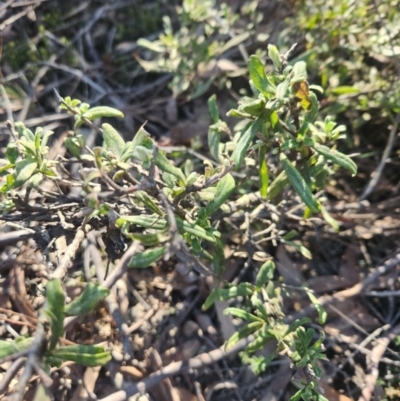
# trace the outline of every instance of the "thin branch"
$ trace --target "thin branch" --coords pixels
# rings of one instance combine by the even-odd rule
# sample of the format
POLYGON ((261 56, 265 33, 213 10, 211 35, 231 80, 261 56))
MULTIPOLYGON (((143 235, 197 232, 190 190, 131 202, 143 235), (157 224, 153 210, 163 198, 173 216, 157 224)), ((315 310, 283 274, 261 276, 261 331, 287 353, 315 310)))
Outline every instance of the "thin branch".
POLYGON ((68 246, 64 255, 59 265, 56 269, 53 274, 53 279, 57 278, 62 279, 64 278, 66 274, 68 269, 72 264, 72 263, 75 258, 79 248, 85 236, 85 232, 83 228, 85 220, 82 225, 78 230, 72 243, 68 246))
POLYGON ((379 376, 379 364, 390 342, 396 337, 400 334, 400 325, 398 325, 389 332, 384 336, 376 340, 377 343, 372 350, 369 356, 368 367, 368 373, 365 379, 365 386, 359 399, 359 401, 370 401, 372 397, 377 380, 379 376))
POLYGON ((7 369, 1 382, 0 383, 0 394, 4 394, 7 389, 9 384, 20 368, 24 365, 26 361, 26 357, 22 357, 16 360, 15 360, 13 364, 7 369))
MULTIPOLYGON (((400 264, 400 251, 391 258, 385 261, 382 265, 377 267, 373 273, 369 275, 363 280, 355 285, 347 289, 338 292, 332 295, 325 295, 318 298, 318 304, 325 305, 331 302, 336 299, 344 299, 353 297, 362 294, 369 285, 373 283, 376 279, 382 275, 386 274, 394 268, 400 264)), ((298 319, 311 313, 315 309, 313 304, 303 309, 299 312, 291 316, 287 316, 284 322, 290 322, 294 320, 298 319)))
POLYGON ((174 205, 178 205, 181 200, 187 195, 190 193, 197 192, 209 187, 213 185, 218 182, 236 166, 233 162, 231 165, 225 167, 223 170, 207 179, 204 183, 200 184, 196 183, 186 188, 184 192, 183 192, 174 199, 174 205))
POLYGON ((225 344, 218 348, 207 353, 201 354, 186 361, 173 362, 162 369, 150 375, 140 382, 130 385, 124 390, 118 391, 98 401, 123 401, 137 393, 141 392, 145 392, 150 388, 154 386, 163 380, 174 375, 185 373, 193 369, 199 369, 211 364, 218 362, 227 357, 235 354, 247 346, 254 339, 253 335, 241 340, 232 347, 225 351, 225 344))
POLYGON ((372 192, 375 188, 379 181, 382 175, 384 169, 395 143, 400 121, 400 112, 398 112, 393 126, 390 132, 388 140, 385 148, 380 162, 377 168, 371 175, 371 179, 366 187, 363 192, 359 199, 361 201, 366 199, 372 192))

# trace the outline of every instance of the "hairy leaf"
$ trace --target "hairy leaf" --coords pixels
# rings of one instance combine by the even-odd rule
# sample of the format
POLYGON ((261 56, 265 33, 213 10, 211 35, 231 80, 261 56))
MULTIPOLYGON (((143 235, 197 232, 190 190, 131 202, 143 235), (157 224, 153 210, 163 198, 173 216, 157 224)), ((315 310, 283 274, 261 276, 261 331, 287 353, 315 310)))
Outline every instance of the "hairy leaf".
POLYGON ((125 146, 125 142, 119 133, 108 123, 102 124, 104 140, 104 147, 107 151, 111 151, 118 159, 120 159, 125 146))

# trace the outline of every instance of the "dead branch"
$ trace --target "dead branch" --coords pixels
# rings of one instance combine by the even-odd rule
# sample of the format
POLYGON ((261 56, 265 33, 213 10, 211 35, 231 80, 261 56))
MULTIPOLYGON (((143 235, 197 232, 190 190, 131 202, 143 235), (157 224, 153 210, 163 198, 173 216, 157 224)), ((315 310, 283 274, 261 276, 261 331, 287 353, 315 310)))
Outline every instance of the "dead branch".
POLYGON ((124 390, 118 391, 98 401, 123 401, 138 393, 143 393, 166 378, 173 376, 173 375, 185 373, 193 369, 199 369, 210 364, 218 362, 223 359, 240 351, 248 345, 254 339, 253 335, 241 340, 231 348, 225 351, 225 344, 215 350, 201 354, 186 361, 173 362, 162 369, 148 376, 147 378, 128 387, 124 390))
POLYGON ((389 344, 394 338, 400 334, 400 325, 398 325, 389 332, 384 336, 376 340, 377 344, 372 350, 369 356, 368 367, 368 371, 367 375, 365 379, 365 386, 359 399, 359 401, 370 401, 372 397, 376 382, 379 376, 379 363, 389 344))

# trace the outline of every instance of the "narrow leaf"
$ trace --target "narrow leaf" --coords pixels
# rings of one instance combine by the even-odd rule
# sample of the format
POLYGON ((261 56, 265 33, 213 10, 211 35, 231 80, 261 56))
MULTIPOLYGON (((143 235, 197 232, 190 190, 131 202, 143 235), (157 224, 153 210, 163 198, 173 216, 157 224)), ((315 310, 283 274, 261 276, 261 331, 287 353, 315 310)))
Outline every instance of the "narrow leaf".
POLYGON ((246 153, 252 142, 257 132, 261 132, 263 123, 263 119, 261 115, 255 121, 248 124, 243 131, 235 148, 231 156, 233 160, 237 166, 241 164, 244 158, 246 153))
POLYGON ((162 153, 158 152, 157 153, 155 160, 155 164, 159 167, 162 172, 166 172, 173 175, 179 179, 184 182, 186 181, 183 172, 178 168, 173 165, 172 162, 167 159, 162 153))
POLYGON ((214 122, 215 123, 217 123, 219 120, 219 114, 218 107, 216 101, 216 97, 217 96, 213 95, 208 99, 208 105, 209 111, 214 122))
POLYGON ((77 297, 76 299, 64 307, 66 316, 77 316, 85 314, 89 312, 94 309, 97 305, 109 295, 110 290, 97 284, 89 283, 85 288, 82 294, 77 297))
POLYGON ((268 55, 271 59, 273 62, 274 66, 277 71, 280 71, 282 68, 282 62, 277 48, 275 45, 269 44, 268 47, 268 55))
POLYGON ((327 314, 326 312, 315 296, 310 290, 306 290, 306 292, 311 302, 312 302, 316 309, 318 313, 319 317, 319 322, 320 324, 324 324, 326 322, 327 314))
POLYGON ((275 270, 275 265, 273 261, 271 260, 267 260, 261 267, 257 275, 256 279, 256 283, 255 283, 257 287, 261 287, 268 281, 273 279, 275 270))
POLYGON ((100 366, 104 365, 111 360, 111 354, 109 351, 105 351, 103 347, 91 345, 74 345, 72 346, 67 346, 56 349, 51 352, 51 356, 54 357, 59 358, 65 361, 73 361, 82 365, 90 367, 100 366))
POLYGON ((354 177, 357 172, 357 166, 351 158, 346 155, 342 153, 319 144, 315 144, 313 147, 317 152, 333 162, 338 165, 350 171, 354 177))
POLYGON ((186 232, 187 233, 193 235, 211 242, 215 242, 216 241, 214 236, 206 231, 204 228, 194 223, 189 222, 176 217, 176 220, 179 231, 182 233, 186 232))
POLYGON ((240 340, 244 338, 258 330, 262 327, 263 323, 261 322, 252 322, 245 327, 241 329, 235 333, 229 338, 225 344, 225 349, 228 349, 233 346, 240 340))
POLYGON ((224 315, 230 314, 243 320, 247 321, 249 320, 255 322, 263 322, 263 319, 260 318, 242 309, 236 308, 228 308, 223 311, 224 315))
POLYGON ((8 356, 20 351, 28 348, 32 345, 34 341, 34 337, 30 337, 25 339, 21 341, 8 341, 0 340, 0 359, 2 359, 8 356))
POLYGON ((311 252, 304 246, 295 242, 282 239, 281 242, 285 244, 293 247, 301 253, 302 255, 311 260, 312 258, 311 252))
POLYGON ((259 167, 260 189, 260 193, 262 197, 266 198, 268 193, 269 179, 269 175, 267 162, 265 157, 266 155, 267 149, 266 145, 264 145, 260 147, 259 152, 259 163, 260 167, 259 167))
POLYGON ((46 295, 48 307, 49 312, 52 314, 51 319, 51 329, 52 331, 50 343, 50 349, 52 349, 57 345, 58 339, 62 336, 63 332, 63 323, 65 314, 64 311, 64 305, 65 301, 64 297, 64 293, 59 279, 53 279, 47 283, 46 288, 46 295))
POLYGON ((148 267, 153 263, 160 259, 164 254, 166 249, 166 245, 161 247, 153 248, 140 253, 138 253, 133 256, 128 264, 128 267, 133 268, 144 268, 148 267))
POLYGON ((153 228, 158 230, 162 230, 166 228, 167 224, 166 220, 161 218, 155 214, 148 216, 149 215, 127 216, 122 216, 116 220, 116 225, 119 229, 125 222, 136 225, 146 228, 153 228))
POLYGON ((280 155, 280 160, 283 166, 289 181, 293 188, 303 201, 313 212, 318 213, 320 209, 320 204, 315 198, 310 189, 307 185, 304 179, 298 171, 289 160, 282 152, 280 155))
POLYGON ((214 199, 209 203, 205 209, 208 216, 216 211, 224 204, 235 187, 235 181, 231 174, 228 173, 221 179, 217 185, 214 199))
POLYGON ((276 197, 284 188, 289 182, 288 178, 285 171, 282 171, 275 179, 271 184, 269 187, 268 195, 268 199, 272 199, 276 197))
POLYGON ((211 154, 216 161, 220 161, 219 151, 220 139, 221 135, 220 131, 216 129, 211 126, 208 131, 208 142, 209 150, 211 154))
POLYGON ((109 107, 105 106, 97 106, 99 107, 95 107, 91 108, 85 112, 82 116, 82 117, 87 119, 90 120, 94 120, 98 118, 107 117, 124 117, 124 114, 120 111, 114 108, 109 107))
POLYGON ((219 289, 218 284, 210 293, 203 304, 201 309, 204 311, 208 310, 214 303, 219 297, 219 289))

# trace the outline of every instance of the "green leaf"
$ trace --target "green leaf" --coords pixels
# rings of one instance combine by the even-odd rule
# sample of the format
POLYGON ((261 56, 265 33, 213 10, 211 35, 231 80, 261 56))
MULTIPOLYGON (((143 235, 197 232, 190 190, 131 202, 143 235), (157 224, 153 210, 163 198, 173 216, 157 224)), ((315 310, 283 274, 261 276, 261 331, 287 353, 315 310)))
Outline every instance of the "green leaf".
POLYGON ((0 359, 2 359, 17 352, 24 350, 28 348, 32 345, 34 341, 34 337, 30 337, 19 341, 8 341, 0 340, 0 359))
POLYGON ((326 322, 327 314, 326 312, 315 296, 310 290, 306 289, 306 292, 311 302, 312 302, 316 309, 318 313, 319 317, 319 322, 320 324, 324 324, 326 322))
POLYGON ((272 199, 276 197, 284 188, 289 182, 288 178, 285 171, 282 171, 275 179, 271 184, 269 187, 268 195, 268 199, 272 199))
POLYGON ((284 240, 290 240, 296 236, 297 235, 297 231, 295 230, 290 230, 289 232, 285 234, 282 238, 284 240))
POLYGON ((156 214, 160 216, 164 216, 163 212, 149 195, 144 191, 136 191, 134 194, 135 198, 139 200, 141 202, 152 211, 156 213, 156 214))
POLYGON ((255 121, 250 123, 246 125, 233 152, 231 157, 237 166, 241 164, 247 151, 251 144, 257 132, 261 132, 264 119, 262 115, 255 120, 255 121))
POLYGON ((265 198, 266 198, 268 193, 269 179, 268 164, 267 166, 266 155, 267 149, 266 145, 264 145, 260 147, 259 152, 259 163, 260 167, 259 167, 260 189, 260 195, 265 198))
POLYGON ((82 147, 80 142, 78 138, 74 136, 74 137, 65 139, 64 143, 66 147, 74 157, 76 157, 79 161, 81 157, 80 153, 82 148, 82 147))
POLYGON ((235 181, 231 174, 228 173, 221 179, 217 185, 214 199, 206 206, 205 210, 207 216, 209 216, 220 208, 224 204, 235 187, 235 181))
POLYGON ((243 320, 247 321, 249 320, 255 322, 265 322, 260 318, 242 309, 236 308, 227 308, 223 311, 224 315, 230 314, 243 320))
POLYGON ((38 128, 35 133, 35 149, 38 150, 39 150, 40 146, 40 139, 41 139, 40 135, 40 131, 38 128))
POLYGON ((287 93, 289 86, 290 83, 288 79, 286 79, 286 80, 282 82, 277 86, 276 95, 277 99, 283 101, 287 94, 287 93))
POLYGON ((7 164, 0 167, 0 173, 2 173, 15 167, 15 165, 13 164, 7 164))
POLYGON ((318 101, 316 95, 312 92, 310 92, 307 100, 311 102, 311 106, 309 110, 305 115, 304 117, 304 121, 301 127, 298 132, 298 138, 302 138, 307 132, 311 123, 313 123, 317 115, 318 111, 318 101))
POLYGON ((95 107, 91 108, 85 112, 82 116, 82 117, 92 121, 93 120, 104 117, 119 117, 123 118, 124 114, 120 111, 114 108, 113 108, 106 106, 97 106, 99 107, 95 107))
POLYGON ((97 306, 99 302, 103 300, 109 295, 110 291, 109 289, 93 283, 89 283, 85 288, 82 294, 77 297, 77 298, 67 305, 64 308, 66 316, 77 316, 85 314, 89 312, 97 306))
POLYGON ((216 101, 216 95, 212 95, 208 100, 208 105, 209 111, 214 122, 215 123, 217 123, 219 120, 219 114, 218 107, 216 101))
POLYGON ((127 161, 131 159, 134 155, 135 150, 137 146, 141 146, 150 147, 152 146, 152 142, 150 138, 150 135, 142 126, 137 132, 135 136, 131 142, 127 142, 124 147, 122 153, 121 157, 121 161, 127 161))
POLYGON ((178 217, 176 217, 176 220, 178 228, 181 233, 184 232, 193 235, 211 242, 215 242, 216 241, 215 237, 200 226, 194 223, 191 223, 185 220, 182 220, 178 217))
POLYGON ((73 345, 71 346, 65 346, 52 351, 50 355, 52 357, 59 358, 65 361, 73 361, 82 365, 90 367, 100 366, 104 365, 111 360, 111 354, 109 351, 105 351, 103 347, 99 346, 91 345, 73 345))
POLYGON ((289 181, 292 186, 296 192, 307 206, 309 207, 312 212, 318 213, 320 209, 320 204, 315 198, 310 189, 307 185, 304 179, 298 171, 289 160, 282 152, 280 155, 280 160, 283 166, 289 181))
POLYGON ((230 287, 231 288, 225 289, 220 289, 219 292, 219 299, 222 300, 227 300, 238 297, 239 296, 252 296, 256 289, 257 288, 249 283, 240 283, 239 285, 230 287))
POLYGON ((265 67, 258 56, 252 54, 249 59, 248 66, 250 77, 255 87, 259 92, 263 94, 268 98, 270 94, 275 94, 275 88, 267 78, 265 72, 265 67))
POLYGON ((162 172, 166 172, 173 175, 179 179, 183 182, 186 182, 185 177, 182 171, 178 168, 173 165, 172 162, 167 159, 163 154, 158 151, 156 156, 155 163, 160 169, 162 172))
POLYGON ((227 341, 225 345, 225 349, 228 349, 233 346, 240 340, 244 338, 253 333, 262 327, 263 323, 264 322, 253 322, 251 323, 250 323, 245 327, 234 333, 227 341))
POLYGON ((106 123, 102 124, 104 144, 104 148, 108 151, 110 151, 120 160, 125 144, 123 139, 120 135, 110 124, 106 123))
POLYGON ((256 283, 255 283, 257 287, 261 287, 268 281, 273 279, 275 270, 275 265, 273 261, 272 260, 268 260, 261 266, 256 278, 256 283))
POLYGON ((59 279, 53 279, 47 283, 46 288, 46 295, 48 307, 49 312, 52 314, 51 319, 51 329, 52 331, 50 343, 50 349, 52 349, 57 345, 58 339, 62 336, 63 332, 63 323, 65 315, 64 308, 65 299, 63 290, 59 279))
POLYGON ((295 64, 293 68, 293 77, 290 82, 291 84, 299 82, 302 82, 307 80, 307 73, 306 64, 304 61, 300 61, 296 63, 295 64))
POLYGON ((344 154, 335 150, 330 149, 324 145, 314 144, 313 149, 314 147, 315 151, 322 155, 336 164, 348 170, 355 176, 357 172, 357 166, 351 158, 344 154))
POLYGON ((19 138, 24 138, 28 141, 34 143, 35 139, 35 137, 33 133, 28 129, 25 126, 22 122, 15 122, 14 126, 18 134, 19 138))
POLYGON ((43 147, 47 145, 49 137, 54 134, 54 132, 50 130, 49 130, 45 132, 41 141, 41 146, 43 147))
POLYGON ((33 175, 32 175, 28 181, 27 180, 29 187, 36 188, 38 187, 43 180, 43 174, 41 173, 37 173, 33 175))
POLYGON ((339 86, 335 88, 330 88, 329 91, 330 93, 335 95, 352 94, 356 94, 360 92, 360 89, 356 88, 352 86, 339 86))
POLYGON ((136 225, 146 228, 153 228, 157 230, 162 230, 166 228, 167 224, 166 220, 161 218, 155 214, 151 215, 147 215, 129 216, 122 216, 116 220, 116 225, 119 229, 125 222, 136 225))
POLYGON ((157 53, 163 53, 165 50, 165 48, 163 44, 159 41, 151 41, 147 39, 143 38, 139 38, 136 42, 138 46, 144 47, 157 53))
POLYGON ((288 400, 291 401, 299 401, 301 400, 304 393, 304 389, 302 389, 298 391, 288 400))
POLYGON ((295 242, 282 239, 281 238, 281 242, 285 244, 293 247, 297 249, 302 255, 311 260, 312 258, 311 252, 304 246, 295 242))
POLYGON ((325 221, 331 225, 333 229, 337 232, 339 231, 339 224, 337 220, 333 218, 323 205, 321 205, 321 213, 325 221))
POLYGON ((14 142, 10 142, 7 146, 7 148, 5 154, 7 158, 11 164, 15 164, 19 154, 17 146, 14 142))
POLYGON ((204 311, 208 310, 219 297, 219 289, 218 284, 210 293, 203 304, 201 309, 204 311))
POLYGON ((25 148, 24 154, 25 152, 27 156, 31 156, 35 157, 37 152, 35 145, 33 141, 28 141, 25 139, 20 139, 18 142, 21 146, 25 148))
POLYGON ((238 45, 243 42, 250 36, 250 32, 249 31, 245 31, 245 32, 239 34, 235 36, 234 36, 223 45, 222 48, 218 49, 218 54, 221 54, 225 52, 231 48, 238 45))
POLYGON ((153 263, 160 259, 164 254, 167 247, 163 246, 143 251, 145 252, 138 253, 133 256, 128 264, 128 268, 144 268, 148 267, 153 263))
POLYGON ((252 360, 250 361, 252 370, 257 374, 259 375, 265 371, 269 365, 278 354, 278 350, 275 350, 277 351, 271 353, 268 357, 252 357, 252 360))
POLYGON ((220 161, 219 149, 220 141, 221 134, 220 131, 210 126, 208 132, 208 142, 209 150, 211 154, 216 161, 220 161))
POLYGON ((277 71, 280 71, 282 68, 282 62, 277 48, 275 45, 269 44, 268 47, 268 55, 271 59, 273 62, 274 66, 277 71))
POLYGON ((123 235, 133 240, 135 240, 140 241, 143 245, 148 246, 154 246, 160 244, 158 243, 166 242, 171 237, 167 234, 159 233, 146 233, 128 232, 122 225, 121 231, 123 235))
POLYGON ((258 117, 261 114, 265 107, 265 100, 263 99, 254 99, 245 97, 241 99, 240 103, 241 103, 238 109, 239 113, 240 112, 248 113, 250 115, 258 117))
POLYGON ((256 336, 255 340, 250 343, 245 349, 245 351, 250 352, 254 352, 261 349, 265 347, 266 344, 272 340, 272 337, 264 337, 257 335, 258 333, 257 331, 254 335, 256 336))
POLYGON ((27 158, 25 159, 20 161, 16 163, 15 168, 15 181, 13 187, 17 188, 23 185, 33 174, 37 168, 37 163, 35 159, 31 158, 27 158))

